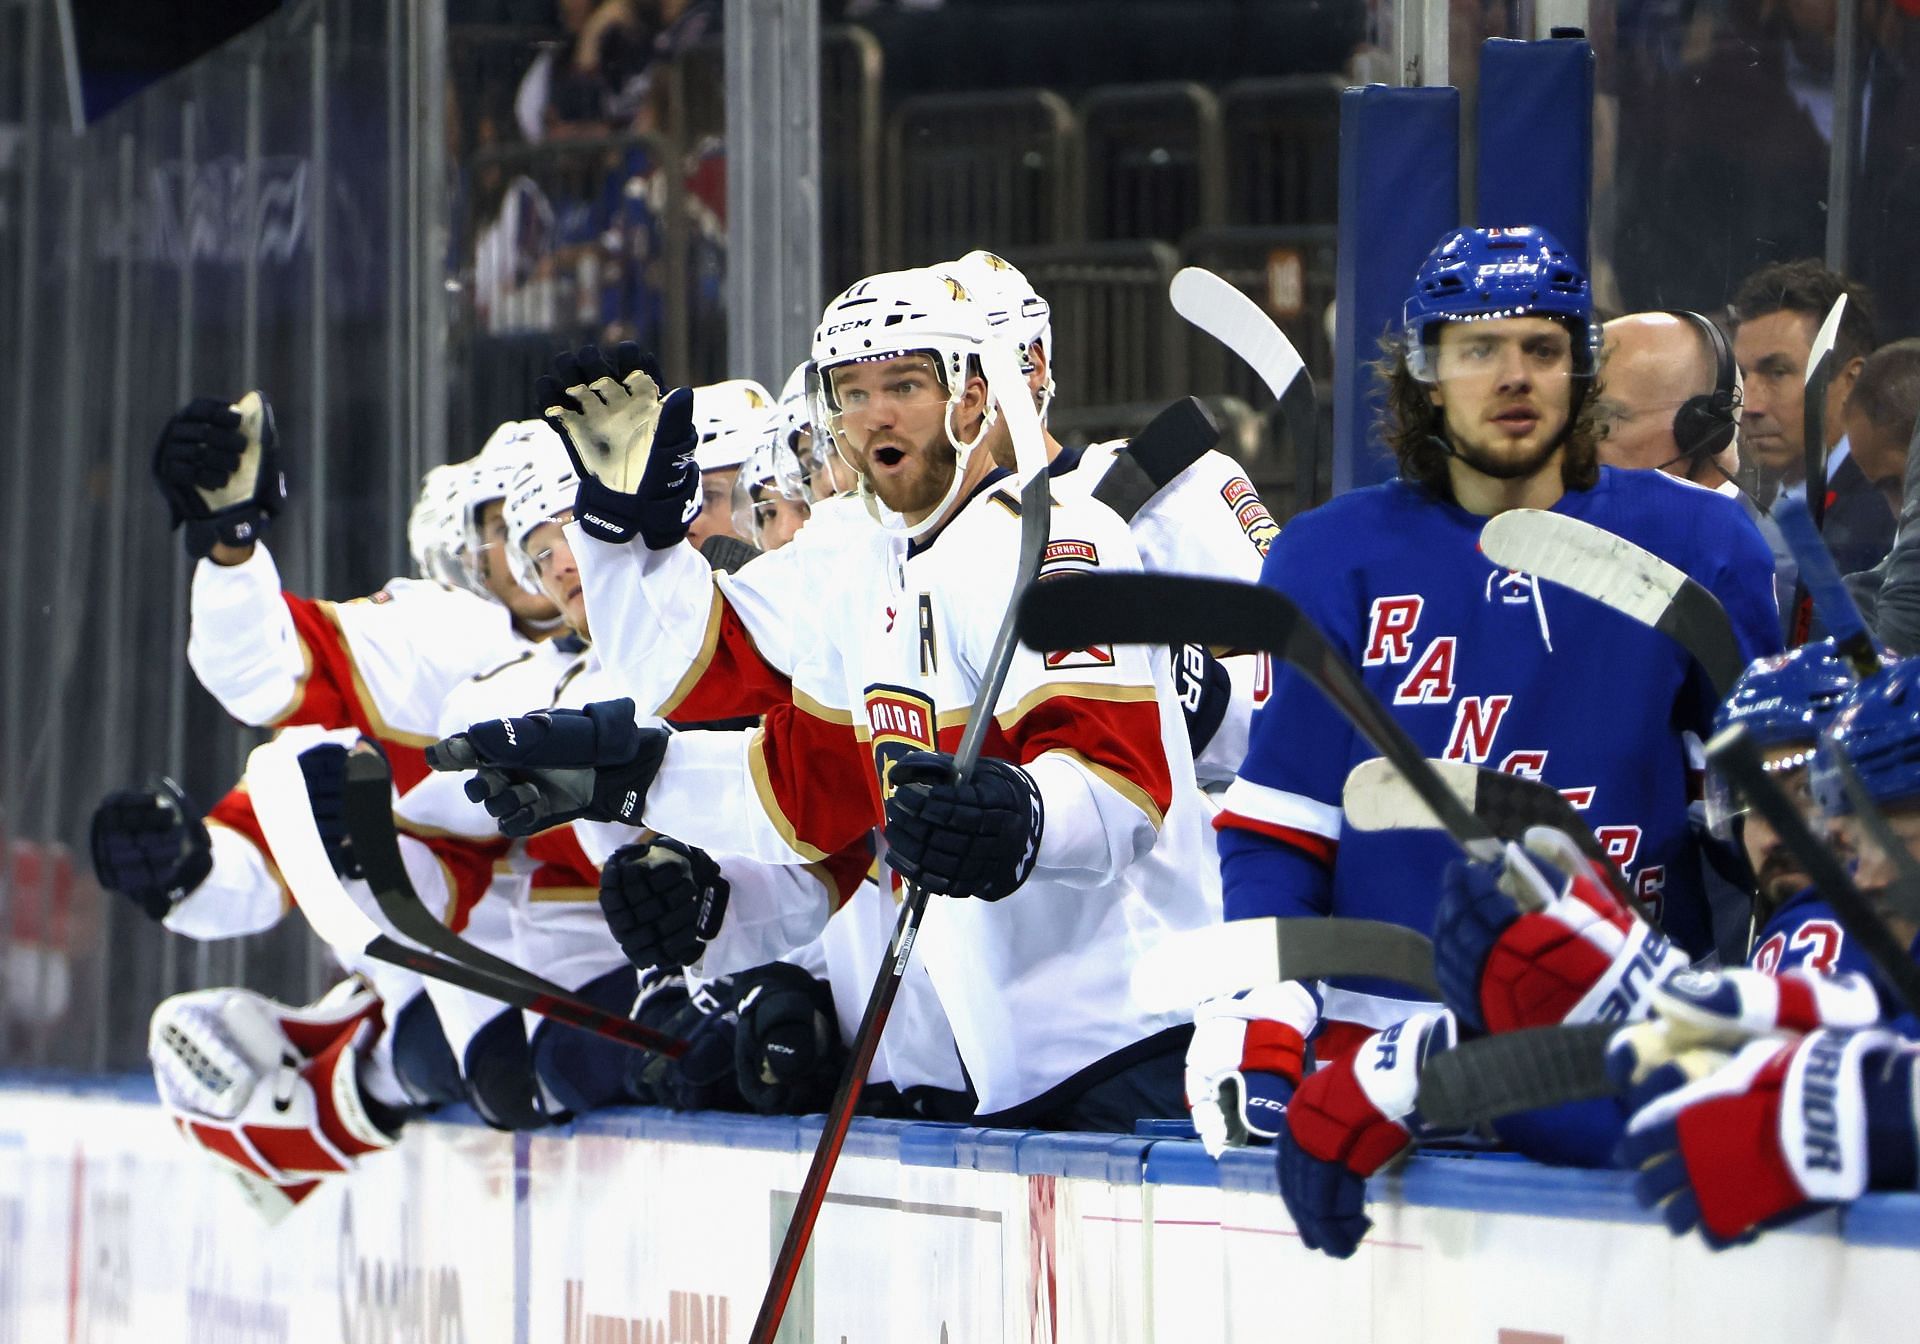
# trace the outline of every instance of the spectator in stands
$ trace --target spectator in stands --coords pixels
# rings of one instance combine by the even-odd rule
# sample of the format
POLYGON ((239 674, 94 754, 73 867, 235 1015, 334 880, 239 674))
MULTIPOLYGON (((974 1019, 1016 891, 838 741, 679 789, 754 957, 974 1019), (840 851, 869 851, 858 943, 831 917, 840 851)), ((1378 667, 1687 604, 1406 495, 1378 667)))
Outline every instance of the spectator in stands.
MULTIPOLYGON (((1843 574, 1870 569, 1888 554, 1896 523, 1889 505, 1851 456, 1841 412, 1875 343, 1872 302, 1866 291, 1812 259, 1766 265, 1743 280, 1730 305, 1734 329, 1734 353, 1743 381, 1741 440, 1744 455, 1760 466, 1773 499, 1806 494, 1804 438, 1804 381, 1813 340, 1829 309, 1844 291, 1849 301, 1835 342, 1835 358, 1825 408, 1825 503, 1823 532, 1843 574)), ((1776 573, 1782 594, 1791 593, 1798 572, 1788 555, 1776 550, 1776 573)), ((1791 601, 1783 601, 1783 616, 1792 620, 1791 601)))
POLYGON ((643 21, 637 0, 561 0, 559 9, 566 40, 543 49, 523 79, 515 100, 516 117, 528 142, 539 143, 552 139, 602 135, 631 123, 647 91, 643 77, 658 33, 643 21))
POLYGON ((1676 413, 1693 398, 1712 394, 1718 383, 1718 355, 1697 323, 1668 312, 1642 312, 1619 317, 1604 324, 1604 377, 1595 415, 1603 433, 1598 452, 1602 464, 1622 468, 1654 468, 1725 493, 1737 493, 1733 482, 1740 465, 1737 439, 1730 438, 1714 452, 1717 436, 1704 442, 1697 426, 1686 424, 1686 444, 1679 442, 1683 429, 1676 413))

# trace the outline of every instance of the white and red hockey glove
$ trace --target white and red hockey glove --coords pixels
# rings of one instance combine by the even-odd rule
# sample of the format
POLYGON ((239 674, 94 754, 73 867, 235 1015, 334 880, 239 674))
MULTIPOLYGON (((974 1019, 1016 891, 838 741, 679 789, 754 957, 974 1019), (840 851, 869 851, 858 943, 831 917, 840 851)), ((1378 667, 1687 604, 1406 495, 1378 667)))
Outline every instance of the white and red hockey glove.
POLYGON ((1365 1038, 1355 1051, 1313 1072, 1295 1091, 1277 1142, 1277 1168, 1282 1196, 1305 1245, 1339 1259, 1350 1258, 1372 1223, 1364 1212, 1366 1179, 1410 1148, 1416 1139, 1429 1137, 1416 1109, 1420 1069, 1426 1059, 1456 1043, 1454 1015, 1439 1010, 1416 1015, 1365 1038))
POLYGON ((1271 1142, 1284 1124, 1285 1109, 1302 1077, 1306 1038, 1318 1022, 1319 1006, 1311 992, 1299 982, 1282 982, 1202 1001, 1195 1009, 1193 1034, 1186 1055, 1185 1093, 1196 1130, 1210 1155, 1217 1157, 1228 1147, 1271 1142))
POLYGON ((1455 861, 1445 873, 1434 933, 1435 972, 1447 1004, 1471 1031, 1497 1033, 1533 1026, 1638 1020, 1646 1015, 1650 987, 1687 965, 1686 956, 1618 899, 1605 879, 1562 832, 1544 826, 1528 830, 1525 849, 1510 843, 1498 862, 1455 861))
POLYGON ((1826 1206, 1855 1199, 1871 1187, 1913 1189, 1920 1150, 1920 1050, 1888 1030, 1849 1031, 1822 1029, 1796 1040, 1759 1039, 1730 1055, 1705 1048, 1686 1052, 1653 1070, 1629 1097, 1634 1110, 1618 1153, 1622 1164, 1640 1169, 1634 1192, 1643 1205, 1658 1209, 1675 1236, 1697 1227, 1714 1249, 1752 1238, 1761 1230, 1826 1206))
POLYGON ((350 1171, 361 1156, 393 1145, 397 1129, 396 1117, 375 1102, 386 1123, 376 1123, 355 1073, 360 1059, 382 1030, 381 1001, 358 981, 347 981, 312 1006, 292 1008, 245 989, 219 988, 174 995, 155 1008, 148 1043, 160 1098, 183 1137, 235 1171, 250 1199, 265 1216, 275 1221, 312 1192, 322 1178, 350 1171))
POLYGON ((1689 1052, 1703 1049, 1734 1052, 1755 1039, 1796 1037, 1821 1028, 1862 1029, 1877 1025, 1882 1011, 1875 989, 1863 975, 1830 976, 1796 968, 1776 976, 1747 968, 1712 971, 1685 970, 1671 975, 1651 990, 1650 1017, 1615 1034, 1609 1048, 1609 1066, 1624 1087, 1643 1083, 1654 1070, 1689 1052))

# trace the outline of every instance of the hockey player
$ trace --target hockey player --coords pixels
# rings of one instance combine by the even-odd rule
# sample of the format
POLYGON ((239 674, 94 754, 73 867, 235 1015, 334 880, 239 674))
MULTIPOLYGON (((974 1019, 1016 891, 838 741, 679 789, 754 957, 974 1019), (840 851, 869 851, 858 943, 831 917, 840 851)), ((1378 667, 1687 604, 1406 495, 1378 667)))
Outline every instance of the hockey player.
MULTIPOLYGON (((1549 236, 1522 229, 1460 229, 1443 238, 1416 275, 1386 382, 1386 434, 1402 465, 1396 481, 1347 494, 1291 522, 1268 556, 1262 578, 1299 602, 1428 755, 1534 774, 1586 801, 1585 815, 1682 947, 1704 952, 1710 933, 1687 811, 1693 735, 1705 733, 1714 700, 1701 675, 1671 641, 1586 599, 1494 567, 1477 550, 1484 519, 1515 506, 1551 509, 1603 525, 1673 561, 1721 599, 1750 658, 1779 647, 1766 548, 1737 507, 1658 475, 1597 467, 1591 407, 1598 342, 1586 277, 1549 236)), ((1373 751, 1299 676, 1282 670, 1255 721, 1248 755, 1218 821, 1228 917, 1328 914, 1386 919, 1428 932, 1451 844, 1432 832, 1348 832, 1338 805, 1346 775, 1373 751)), ((1375 981, 1329 985, 1320 999, 1292 991, 1264 1006, 1246 999, 1247 1069, 1267 1078, 1229 1083, 1283 1102, 1299 1037, 1321 1016, 1343 1025, 1322 1033, 1322 1059, 1421 1010, 1396 985, 1375 981)))
MULTIPOLYGON (((957 283, 924 270, 870 277, 829 304, 814 349, 836 435, 864 470, 859 499, 816 513, 793 544, 719 580, 700 570, 677 521, 691 490, 685 393, 657 402, 656 383, 623 351, 615 368, 593 350, 563 362, 551 402, 584 469, 574 545, 610 668, 641 703, 695 718, 764 711, 764 728, 742 741, 716 734, 646 735, 605 705, 565 731, 590 735, 591 813, 640 812, 646 824, 703 847, 733 846, 781 863, 819 859, 884 821, 892 868, 946 899, 930 908, 917 945, 950 1019, 985 1119, 1104 1129, 1177 1109, 1184 1015, 1148 1011, 1134 998, 1128 972, 1134 948, 1207 918, 1205 883, 1196 879, 1201 823, 1164 666, 1137 649, 1100 649, 1057 660, 1016 653, 979 771, 964 785, 950 784, 951 754, 1011 588, 1018 506, 980 448, 991 397, 976 364, 986 340, 976 306, 957 283)), ((515 831, 581 812, 583 799, 562 802, 554 779, 521 770, 553 759, 534 725, 516 723, 514 745, 496 724, 474 724, 462 744, 513 773, 494 777, 492 806, 515 831)), ((1133 546, 1113 515, 1066 502, 1054 511, 1048 571, 1137 566, 1133 546)))
POLYGON ((763 551, 775 550, 791 541, 810 516, 812 497, 799 461, 783 441, 784 417, 776 411, 760 441, 740 469, 735 485, 732 505, 734 531, 763 551))
POLYGON ((724 536, 747 542, 749 533, 736 527, 734 509, 735 484, 741 468, 751 455, 774 403, 764 387, 750 379, 734 379, 694 389, 694 413, 698 438, 695 461, 700 473, 699 511, 688 525, 688 536, 697 549, 703 549, 709 537, 724 536))

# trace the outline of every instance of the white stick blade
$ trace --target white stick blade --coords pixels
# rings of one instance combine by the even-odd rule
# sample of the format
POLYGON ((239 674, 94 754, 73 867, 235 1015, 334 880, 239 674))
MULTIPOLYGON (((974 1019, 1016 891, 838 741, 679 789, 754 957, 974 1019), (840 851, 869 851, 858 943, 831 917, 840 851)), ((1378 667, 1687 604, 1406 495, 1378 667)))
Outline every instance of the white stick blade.
POLYGON ((1017 471, 1023 484, 1048 467, 1042 428, 1028 382, 1004 342, 992 342, 982 351, 981 360, 991 393, 1007 421, 1014 448, 1017 471))
MULTIPOLYGON (((1342 806, 1346 824, 1357 831, 1442 828, 1440 820, 1388 760, 1376 757, 1355 767, 1344 784, 1342 806)), ((1462 805, 1471 810, 1476 802, 1479 767, 1458 761, 1430 759, 1429 764, 1462 805)))
POLYGON ((1494 563, 1572 588, 1646 625, 1655 624, 1688 578, 1683 571, 1627 540, 1581 520, 1540 510, 1514 509, 1493 516, 1481 531, 1480 549, 1494 563))
POLYGON ((333 869, 316 827, 298 757, 302 751, 330 738, 324 733, 294 729, 255 749, 250 755, 245 778, 252 804, 275 863, 315 933, 331 946, 354 950, 364 949, 382 930, 350 897, 333 869))
POLYGON ((1254 368, 1278 400, 1304 367, 1304 361, 1286 335, 1253 300, 1218 275, 1201 267, 1187 267, 1175 274, 1168 295, 1177 314, 1216 339, 1254 368))
POLYGON ((1808 356, 1803 385, 1810 385, 1824 356, 1834 347, 1847 304, 1847 295, 1843 292, 1836 299, 1819 328, 1808 356))

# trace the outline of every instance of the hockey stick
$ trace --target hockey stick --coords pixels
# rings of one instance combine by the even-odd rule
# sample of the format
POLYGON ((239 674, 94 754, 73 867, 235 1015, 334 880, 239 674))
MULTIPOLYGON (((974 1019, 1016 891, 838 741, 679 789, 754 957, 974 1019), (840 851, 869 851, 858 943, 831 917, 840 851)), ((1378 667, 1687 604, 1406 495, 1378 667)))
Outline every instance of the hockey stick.
MULTIPOLYGON (((1429 763, 1456 796, 1505 841, 1520 841, 1531 826, 1548 826, 1568 836, 1607 881, 1616 896, 1657 929, 1661 926, 1573 805, 1561 792, 1538 780, 1457 761, 1430 759, 1429 763)), ((1438 828, 1441 823, 1389 763, 1380 757, 1361 762, 1349 775, 1343 790, 1342 810, 1348 825, 1359 831, 1438 828)))
POLYGON ((353 854, 379 910, 399 934, 444 957, 496 977, 516 981, 534 993, 570 998, 568 990, 467 941, 434 916, 415 892, 400 852, 392 813, 392 777, 387 761, 375 748, 363 741, 347 753, 342 808, 353 854))
POLYGON ((1673 565, 1632 542, 1581 520, 1540 510, 1513 509, 1493 516, 1482 529, 1479 549, 1496 564, 1566 586, 1674 639, 1703 667, 1718 696, 1723 697, 1746 666, 1727 614, 1713 594, 1673 565))
POLYGON ((1209 926, 1168 935, 1138 956, 1131 981, 1143 1004, 1155 1011, 1188 1010, 1201 1000, 1263 984, 1357 976, 1381 978, 1401 983, 1436 1001, 1442 997, 1434 971, 1431 941, 1411 928, 1382 921, 1323 917, 1266 917, 1209 926))
POLYGON ((1861 613, 1841 577, 1807 501, 1786 498, 1778 503, 1773 514, 1798 568, 1798 585, 1822 620, 1842 657, 1846 660, 1857 678, 1864 680, 1881 670, 1881 662, 1861 613))
POLYGON ((317 935, 331 946, 351 950, 622 1043, 677 1058, 686 1051, 685 1043, 566 995, 541 993, 518 978, 505 978, 461 962, 451 961, 392 938, 349 896, 334 871, 316 827, 299 763, 300 738, 287 734, 252 751, 247 770, 250 797, 270 851, 293 896, 317 935))
MULTIPOLYGON (((773 1344, 889 1013, 910 957, 929 894, 917 884, 908 884, 886 961, 878 974, 849 1051, 849 1057, 796 1202, 751 1334, 749 1344, 773 1344)), ((978 760, 1016 648, 1015 621, 1023 593, 1031 592, 1046 550, 1051 509, 1045 448, 1039 419, 1026 382, 1008 350, 992 345, 981 356, 989 384, 1008 422, 1021 475, 1019 556, 1009 606, 997 633, 971 713, 955 754, 954 779, 964 782, 978 760)))
POLYGON ((1281 593, 1258 584, 1164 575, 1093 573, 1031 588, 1020 605, 1019 634, 1030 647, 1046 652, 1110 643, 1159 645, 1191 643, 1271 654, 1297 669, 1395 767, 1459 846, 1473 859, 1494 860, 1504 847, 1491 828, 1467 809, 1430 766, 1423 752, 1299 608, 1281 593))
POLYGON ((1761 756, 1744 728, 1736 724, 1716 736, 1707 746, 1708 758, 1764 817, 1791 852, 1797 857, 1818 891, 1834 909, 1846 932, 1855 938, 1884 982, 1897 992, 1910 1011, 1920 1014, 1920 971, 1856 885, 1834 852, 1813 834, 1795 806, 1766 771, 1761 756))
MULTIPOLYGON (((1803 390, 1803 446, 1804 488, 1808 511, 1816 532, 1823 527, 1827 476, 1825 405, 1833 367, 1833 350, 1848 301, 1844 291, 1828 311, 1810 348, 1803 390)), ((1813 610, 1812 593, 1805 574, 1796 579, 1790 642, 1793 647, 1805 643, 1810 633, 1813 610)))
POLYGON ((1514 1114, 1572 1102, 1614 1096, 1619 1090, 1606 1074, 1606 1049, 1620 1023, 1594 1023, 1577 1026, 1549 1026, 1526 1028, 1470 1041, 1431 1057, 1421 1069, 1416 1101, 1423 1122, 1438 1129, 1467 1129, 1514 1114))
POLYGON ((1216 445, 1221 429, 1199 400, 1187 396, 1162 410, 1112 458, 1110 467, 1092 491, 1092 498, 1108 506, 1128 524, 1160 492, 1216 445))
POLYGON ((1215 273, 1200 267, 1186 267, 1174 275, 1168 294, 1175 311, 1193 326, 1213 337, 1253 368, 1280 404, 1295 454, 1295 494, 1311 505, 1317 492, 1319 427, 1317 395, 1301 355, 1271 317, 1247 295, 1215 273))

